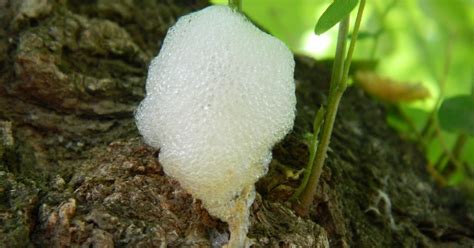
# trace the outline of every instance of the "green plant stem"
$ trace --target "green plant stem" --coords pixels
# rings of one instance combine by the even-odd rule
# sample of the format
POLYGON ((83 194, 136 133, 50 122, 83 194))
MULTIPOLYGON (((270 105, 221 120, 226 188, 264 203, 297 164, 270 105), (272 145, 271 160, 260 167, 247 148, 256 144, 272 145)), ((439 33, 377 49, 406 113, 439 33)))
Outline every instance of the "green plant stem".
POLYGON ((365 0, 361 0, 357 15, 355 24, 353 32, 354 35, 352 36, 347 55, 347 57, 344 64, 344 71, 343 76, 340 83, 338 85, 341 89, 343 93, 347 87, 347 81, 351 64, 352 60, 352 56, 355 49, 356 42, 359 29, 363 12, 365 5, 365 0))
POLYGON ((321 127, 324 120, 325 111, 324 107, 321 106, 317 113, 313 122, 313 136, 311 140, 310 149, 310 156, 307 163, 304 174, 304 177, 300 185, 295 191, 295 192, 290 199, 292 201, 296 200, 301 194, 306 187, 308 183, 311 172, 313 167, 318 145, 319 143, 319 139, 318 139, 320 128, 321 127))
POLYGON ((316 186, 318 185, 328 148, 335 118, 337 113, 338 104, 344 92, 339 92, 331 96, 327 107, 328 109, 323 126, 323 130, 320 143, 319 144, 314 162, 313 168, 309 177, 307 185, 304 189, 299 198, 299 200, 294 207, 297 214, 301 216, 307 216, 309 208, 313 200, 316 190, 316 186))
POLYGON ((471 82, 471 96, 474 97, 474 69, 472 69, 471 82))
POLYGON ((460 133, 457 137, 454 145, 451 152, 452 152, 454 158, 459 160, 461 157, 463 152, 464 146, 467 143, 468 139, 468 135, 464 133, 460 133))
POLYGON ((339 82, 340 82, 343 71, 343 65, 346 42, 345 40, 348 32, 349 16, 340 22, 339 29, 336 53, 330 85, 330 92, 328 102, 327 111, 325 117, 321 138, 317 150, 312 171, 310 173, 309 179, 307 184, 294 206, 296 213, 301 216, 305 216, 308 214, 308 210, 313 200, 322 170, 322 169, 329 144, 335 117, 337 113, 337 103, 343 95, 341 94, 336 94, 335 91, 339 82))
POLYGON ((463 170, 464 168, 462 166, 461 157, 463 152, 464 146, 467 142, 468 138, 467 134, 463 133, 459 133, 454 144, 451 151, 447 150, 447 149, 446 145, 444 151, 440 156, 435 164, 435 168, 439 168, 437 169, 441 171, 448 169, 449 170, 454 168, 446 168, 445 164, 449 162, 456 167, 455 169, 459 170, 463 170))
POLYGON ((404 121, 408 126, 409 130, 408 132, 413 133, 416 138, 419 142, 420 148, 423 148, 427 146, 424 142, 424 140, 418 130, 414 122, 403 110, 399 104, 395 104, 392 106, 387 105, 391 112, 392 112, 404 121))
POLYGON ((370 57, 369 57, 372 61, 375 57, 375 56, 378 46, 380 38, 380 37, 385 31, 384 29, 386 17, 388 16, 388 14, 392 8, 396 5, 398 1, 396 0, 392 0, 389 4, 383 11, 380 15, 379 20, 380 18, 379 25, 380 26, 378 29, 374 38, 373 43, 370 54, 370 57))
POLYGON ((346 40, 348 31, 349 21, 349 16, 340 22, 336 54, 331 81, 330 92, 328 101, 327 112, 325 118, 320 142, 318 147, 314 164, 307 186, 303 191, 299 198, 299 201, 295 203, 294 208, 297 214, 301 216, 306 216, 313 200, 325 160, 333 128, 334 122, 336 118, 339 103, 347 86, 347 79, 352 56, 354 50, 358 32, 365 4, 365 0, 361 0, 350 45, 344 65, 343 66, 346 40))
MULTIPOLYGON (((438 123, 435 119, 435 126, 436 134, 442 149, 442 152, 438 160, 435 165, 435 167, 440 173, 445 175, 451 173, 449 172, 443 172, 446 168, 447 162, 449 162, 453 165, 458 169, 463 169, 462 164, 462 163, 459 159, 454 156, 453 152, 459 152, 455 150, 451 151, 448 146, 444 138, 438 123)), ((464 145, 463 143, 464 143, 462 135, 458 135, 456 142, 461 144, 455 144, 455 148, 454 146, 453 149, 462 149, 464 145)))
POLYGON ((452 44, 448 43, 446 50, 443 68, 443 71, 438 81, 440 92, 436 101, 435 105, 433 109, 430 113, 424 126, 422 129, 421 134, 422 138, 425 139, 424 143, 429 144, 430 140, 429 141, 430 132, 434 129, 436 114, 441 104, 444 97, 446 81, 448 76, 451 63, 451 45, 452 44))
POLYGON ((238 10, 236 11, 242 12, 242 0, 228 0, 228 5, 233 9, 238 10))

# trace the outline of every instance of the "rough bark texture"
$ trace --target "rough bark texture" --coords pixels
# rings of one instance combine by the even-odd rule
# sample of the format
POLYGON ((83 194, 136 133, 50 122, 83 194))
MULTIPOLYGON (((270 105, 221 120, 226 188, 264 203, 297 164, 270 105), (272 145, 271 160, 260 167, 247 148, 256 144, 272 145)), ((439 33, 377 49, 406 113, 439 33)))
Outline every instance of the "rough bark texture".
MULTIPOLYGON (((179 16, 206 5, 206 1, 178 0, 147 1, 129 0, 68 0, 0 0, 0 246, 9 247, 218 247, 226 242, 228 235, 226 224, 214 219, 173 180, 165 175, 156 159, 160 154, 142 143, 133 123, 133 111, 142 97, 148 62, 158 51, 167 29, 179 16)), ((304 135, 310 128, 316 109, 326 98, 329 71, 325 65, 297 56, 296 73, 298 112, 294 131, 275 149, 270 171, 257 185, 259 194, 252 208, 250 236, 258 247, 469 247, 474 245, 474 204, 457 191, 437 188, 427 174, 423 157, 413 144, 402 140, 386 125, 384 108, 369 98, 359 89, 351 87, 343 98, 321 183, 309 218, 303 219, 295 216, 286 201, 298 183, 297 172, 303 168, 308 156, 304 135)))

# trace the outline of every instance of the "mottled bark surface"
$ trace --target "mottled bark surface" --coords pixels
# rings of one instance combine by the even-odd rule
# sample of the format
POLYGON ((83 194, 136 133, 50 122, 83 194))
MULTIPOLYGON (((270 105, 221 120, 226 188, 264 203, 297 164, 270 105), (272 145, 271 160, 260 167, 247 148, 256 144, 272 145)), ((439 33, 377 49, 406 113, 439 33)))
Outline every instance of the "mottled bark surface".
MULTIPOLYGON (((165 175, 156 159, 160 153, 143 144, 134 125, 133 111, 143 96, 147 64, 158 51, 167 29, 179 16, 206 5, 206 1, 178 0, 147 1, 77 0, 0 0, 0 247, 67 247, 72 246, 115 247, 217 247, 225 243, 228 236, 227 225, 212 217, 173 180, 165 175)), ((321 183, 309 218, 303 219, 295 216, 286 201, 298 183, 297 172, 305 165, 308 155, 304 135, 310 129, 315 110, 326 98, 329 71, 325 65, 297 56, 296 74, 298 111, 294 132, 275 148, 270 173, 257 184, 258 194, 252 212, 249 235, 258 247, 467 247, 474 246, 474 205, 456 190, 436 188, 425 169, 426 162, 413 144, 402 140, 385 122, 385 112, 382 106, 370 99, 360 89, 350 88, 343 98, 321 183)))

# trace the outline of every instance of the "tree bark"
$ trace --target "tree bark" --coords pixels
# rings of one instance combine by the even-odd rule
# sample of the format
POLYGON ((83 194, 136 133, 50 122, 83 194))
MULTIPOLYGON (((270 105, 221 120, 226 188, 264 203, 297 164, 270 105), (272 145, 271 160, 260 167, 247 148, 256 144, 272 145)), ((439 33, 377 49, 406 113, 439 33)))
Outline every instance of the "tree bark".
MULTIPOLYGON (((165 175, 157 159, 160 153, 142 143, 134 124, 133 112, 143 95, 148 62, 157 54, 167 30, 177 17, 207 5, 207 1, 179 0, 148 1, 128 0, 117 1, 101 0, 92 1, 60 0, 28 1, 0 0, 0 243, 8 247, 69 247, 85 246, 108 247, 219 247, 226 243, 229 235, 227 225, 212 217, 173 180, 165 175)), ((257 183, 257 199, 251 209, 251 223, 249 235, 256 247, 466 247, 474 245, 474 204, 454 189, 436 187, 426 171, 426 161, 415 145, 402 139, 386 123, 386 114, 383 106, 369 98, 359 88, 349 88, 341 103, 327 160, 308 219, 296 217, 287 201, 298 184, 297 172, 303 168, 309 158, 305 135, 311 128, 312 120, 319 106, 326 101, 330 72, 326 64, 296 55, 297 116, 294 131, 275 147, 269 173, 257 183)))

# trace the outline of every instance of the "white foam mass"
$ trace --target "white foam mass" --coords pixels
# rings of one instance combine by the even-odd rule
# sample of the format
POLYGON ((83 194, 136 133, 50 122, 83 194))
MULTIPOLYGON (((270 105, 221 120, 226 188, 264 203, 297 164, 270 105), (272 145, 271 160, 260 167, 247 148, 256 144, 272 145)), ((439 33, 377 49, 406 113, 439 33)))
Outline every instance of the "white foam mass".
POLYGON ((274 144, 279 141, 292 129, 295 113, 294 60, 292 54, 281 41, 259 30, 242 15, 224 6, 212 6, 182 17, 168 32, 159 55, 151 61, 146 84, 146 96, 136 112, 136 122, 139 130, 147 144, 160 149, 159 160, 167 174, 177 179, 183 187, 196 198, 200 199, 211 214, 226 221, 234 215, 236 201, 242 194, 245 188, 252 187, 247 200, 248 206, 253 200, 253 185, 266 171, 271 158, 271 150, 274 144))

